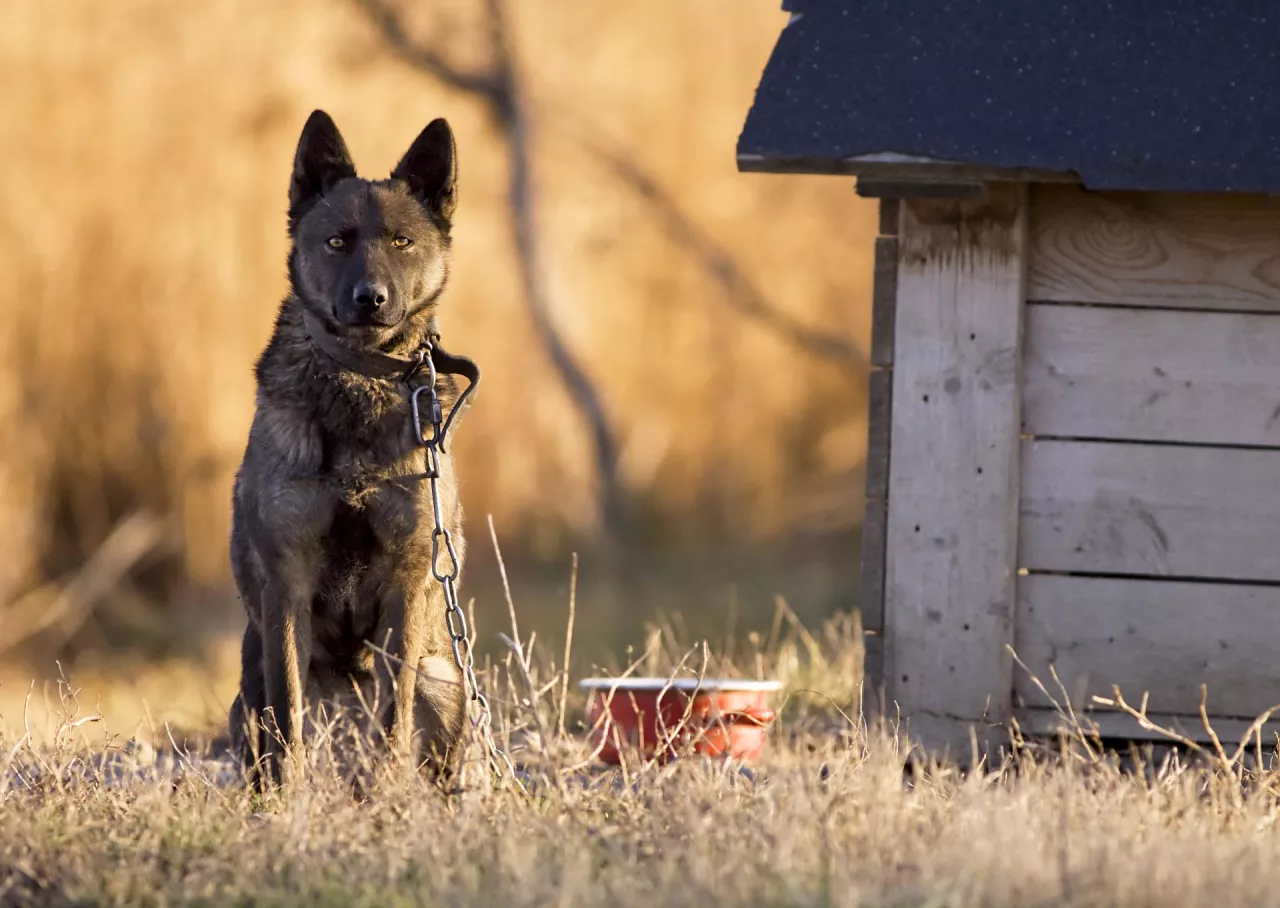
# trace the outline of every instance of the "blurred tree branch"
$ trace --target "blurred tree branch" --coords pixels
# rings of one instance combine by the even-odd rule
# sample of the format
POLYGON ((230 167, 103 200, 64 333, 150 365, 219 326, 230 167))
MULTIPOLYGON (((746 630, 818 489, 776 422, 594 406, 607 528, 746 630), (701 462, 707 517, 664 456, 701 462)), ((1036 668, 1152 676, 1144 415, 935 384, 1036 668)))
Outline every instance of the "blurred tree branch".
MULTIPOLYGON (((606 529, 618 531, 626 524, 626 506, 618 474, 618 445, 601 397, 562 338, 552 319, 549 296, 541 271, 541 255, 531 174, 531 147, 528 112, 521 90, 502 0, 483 0, 489 64, 481 69, 466 69, 453 62, 438 48, 410 37, 396 0, 356 0, 397 56, 449 87, 480 100, 510 148, 509 205, 523 294, 541 343, 590 430, 601 494, 600 513, 606 529)), ((836 362, 859 384, 865 383, 869 365, 866 356, 847 338, 806 325, 769 299, 729 252, 691 219, 657 181, 630 156, 602 144, 582 126, 569 129, 583 149, 651 208, 664 232, 718 282, 730 307, 809 355, 836 362)))
POLYGON ((660 220, 666 233, 680 248, 696 257, 720 285, 729 304, 741 314, 758 322, 789 343, 816 357, 831 360, 846 368, 857 383, 865 383, 870 366, 868 358, 850 340, 806 325, 770 301, 732 255, 691 219, 651 175, 645 171, 630 157, 617 150, 607 148, 589 138, 583 140, 583 147, 619 180, 647 202, 660 220))
POLYGON ((92 617, 95 607, 117 587, 135 566, 164 545, 166 538, 166 528, 162 520, 147 512, 135 511, 122 519, 115 525, 97 550, 92 553, 80 568, 67 577, 40 587, 0 610, 0 655, 10 651, 37 634, 56 628, 60 643, 64 643, 92 617))
POLYGON ((462 92, 478 96, 492 105, 501 104, 507 93, 506 88, 495 72, 468 72, 456 66, 435 49, 415 43, 407 34, 398 12, 384 0, 357 0, 393 50, 405 61, 427 72, 450 87, 462 92))
POLYGON ((508 35, 502 0, 484 0, 490 59, 488 71, 470 73, 452 64, 437 50, 409 38, 399 11, 386 0, 356 0, 401 58, 457 90, 481 100, 509 147, 510 166, 508 198, 522 289, 534 326, 551 362, 588 425, 593 444, 600 495, 601 519, 606 532, 620 532, 626 525, 625 501, 618 476, 618 445, 601 397, 561 336, 551 316, 549 295, 542 274, 530 158, 529 123, 508 35))

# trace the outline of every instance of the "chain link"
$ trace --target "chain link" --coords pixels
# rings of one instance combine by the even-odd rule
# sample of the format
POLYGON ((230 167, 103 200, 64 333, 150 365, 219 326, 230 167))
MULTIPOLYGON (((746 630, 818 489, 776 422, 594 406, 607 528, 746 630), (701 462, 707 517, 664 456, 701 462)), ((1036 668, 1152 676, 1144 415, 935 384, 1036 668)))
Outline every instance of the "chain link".
POLYGON ((432 348, 429 341, 420 359, 420 366, 427 369, 427 382, 411 391, 411 406, 414 431, 426 454, 426 474, 430 487, 434 525, 432 532, 431 573, 443 590, 446 608, 445 618, 455 664, 462 675, 465 687, 467 716, 473 733, 479 736, 486 752, 486 759, 492 773, 516 781, 515 769, 509 757, 498 745, 493 736, 491 707, 479 684, 474 667, 474 656, 466 618, 458 602, 456 583, 460 571, 458 558, 451 533, 444 524, 438 483, 440 476, 440 453, 444 446, 446 421, 436 388, 437 372, 431 357, 432 348), (442 566, 441 554, 448 554, 448 566, 442 566), (431 427, 431 435, 424 434, 424 422, 431 427), (426 399, 424 408, 419 397, 426 399))

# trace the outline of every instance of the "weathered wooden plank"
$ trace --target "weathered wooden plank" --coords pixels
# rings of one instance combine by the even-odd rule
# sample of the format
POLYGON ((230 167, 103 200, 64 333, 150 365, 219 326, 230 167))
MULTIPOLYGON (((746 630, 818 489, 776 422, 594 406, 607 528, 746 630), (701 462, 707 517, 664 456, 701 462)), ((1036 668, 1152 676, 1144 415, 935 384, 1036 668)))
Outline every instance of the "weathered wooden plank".
POLYGON ((893 391, 886 570, 886 675, 892 700, 922 729, 948 717, 966 722, 1007 712, 1011 691, 1010 661, 1005 650, 1012 637, 1018 482, 1019 374, 1026 233, 1025 190, 1002 184, 983 203, 902 201, 893 391))
POLYGON ((1280 582, 1280 547, 1277 543, 1280 512, 1280 450, 1088 442, 1031 440, 1023 444, 1019 566, 1036 571, 1145 575, 1280 582))
POLYGON ((885 498, 867 498, 861 532, 860 608, 864 628, 880 632, 884 626, 887 509, 885 498))
MULTIPOLYGON (((896 285, 898 242, 896 236, 883 236, 876 239, 871 356, 872 369, 869 374, 868 421, 868 439, 865 476, 866 504, 862 533, 861 586, 861 604, 864 626, 878 631, 883 628, 887 505, 892 408, 892 372, 883 367, 891 366, 893 358, 893 324, 896 308, 896 285)), ((899 208, 896 201, 881 204, 881 231, 890 227, 896 234, 899 208)))
POLYGON ((868 442, 866 460, 865 489, 866 499, 862 529, 861 568, 861 608, 865 627, 879 631, 883 629, 887 516, 892 417, 892 371, 873 368, 869 375, 868 442))
MULTIPOLYGON (((1280 703, 1280 673, 1276 668, 1276 641, 1280 639, 1280 591, 1278 587, 1041 575, 1020 577, 1014 649, 1033 675, 1060 701, 1068 697, 1077 709, 1090 705, 1093 694, 1109 698, 1116 684, 1128 702, 1137 706, 1148 693, 1150 711, 1193 715, 1199 710, 1201 684, 1207 685, 1209 712, 1220 716, 1251 718, 1280 703), (1048 668, 1052 664, 1068 694, 1056 690, 1048 668)), ((1050 704, 1024 670, 1016 669, 1014 689, 1025 705, 1036 707, 1050 704)))
POLYGON ((891 367, 893 363, 894 329, 896 315, 897 273, 899 243, 897 237, 879 237, 876 241, 873 291, 872 330, 870 360, 872 367, 891 367))
POLYGON ((1221 194, 1091 193, 1072 186, 1046 185, 1033 187, 1031 199, 1031 242, 1028 263, 1028 299, 1210 309, 1280 311, 1280 198, 1221 194))
POLYGON ((864 649, 862 705, 864 714, 881 714, 883 683, 883 637, 877 634, 865 634, 863 638, 864 649))
MULTIPOLYGON (((1157 731, 1144 729, 1135 718, 1121 712, 1095 712, 1088 715, 1081 724, 1099 737, 1107 739, 1172 743, 1169 737, 1157 731)), ((1072 733, 1069 721, 1052 709, 1039 708, 1014 711, 1024 733, 1032 735, 1056 735, 1061 730, 1072 733)), ((1155 724, 1174 731, 1197 743, 1209 745, 1212 741, 1199 716, 1173 715, 1148 712, 1148 718, 1155 724)), ((1227 718, 1210 715, 1210 724, 1224 746, 1238 744, 1253 724, 1251 719, 1227 718)), ((1280 720, 1266 722, 1260 730, 1263 748, 1275 747, 1280 730, 1280 720)), ((1257 740, 1251 734, 1249 741, 1257 740)))
POLYGON ((892 424, 892 392, 893 376, 891 371, 873 370, 869 373, 868 416, 868 439, 865 487, 867 497, 884 500, 888 498, 889 470, 892 424))
POLYGON ((1280 445, 1280 316, 1032 304, 1026 315, 1023 412, 1024 432, 1036 435, 1250 445, 1280 445))

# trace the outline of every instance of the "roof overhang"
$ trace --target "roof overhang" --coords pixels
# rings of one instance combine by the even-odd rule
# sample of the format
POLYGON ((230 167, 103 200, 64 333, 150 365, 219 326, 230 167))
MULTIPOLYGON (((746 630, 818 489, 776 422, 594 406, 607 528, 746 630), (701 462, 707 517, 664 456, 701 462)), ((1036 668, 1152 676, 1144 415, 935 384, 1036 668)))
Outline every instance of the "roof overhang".
POLYGON ((997 181, 1077 183, 1081 181, 1075 173, 1030 168, 1009 168, 980 165, 893 152, 886 152, 846 158, 802 157, 775 157, 758 154, 741 153, 737 157, 738 170, 745 172, 842 175, 886 179, 933 180, 941 182, 968 180, 987 182, 997 181))
POLYGON ((885 152, 841 159, 804 157, 771 157, 755 154, 738 154, 738 170, 745 172, 852 176, 857 178, 859 194, 868 197, 943 197, 970 198, 984 195, 986 183, 998 182, 1080 183, 1079 175, 1073 173, 1031 168, 1005 168, 971 164, 893 152, 885 152))

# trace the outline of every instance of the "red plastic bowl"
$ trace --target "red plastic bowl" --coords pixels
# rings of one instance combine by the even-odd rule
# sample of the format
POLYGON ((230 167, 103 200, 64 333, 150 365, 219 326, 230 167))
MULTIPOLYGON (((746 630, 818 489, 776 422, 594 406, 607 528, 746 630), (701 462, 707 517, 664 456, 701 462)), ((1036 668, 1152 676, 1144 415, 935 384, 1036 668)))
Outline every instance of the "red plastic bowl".
POLYGON ((767 700, 767 695, 781 689, 781 682, 728 679, 590 678, 579 683, 589 693, 588 718, 592 731, 592 741, 605 763, 620 763, 620 749, 633 748, 645 756, 667 761, 692 746, 694 752, 710 756, 727 755, 746 763, 758 759, 765 745, 767 728, 776 717, 767 700))

